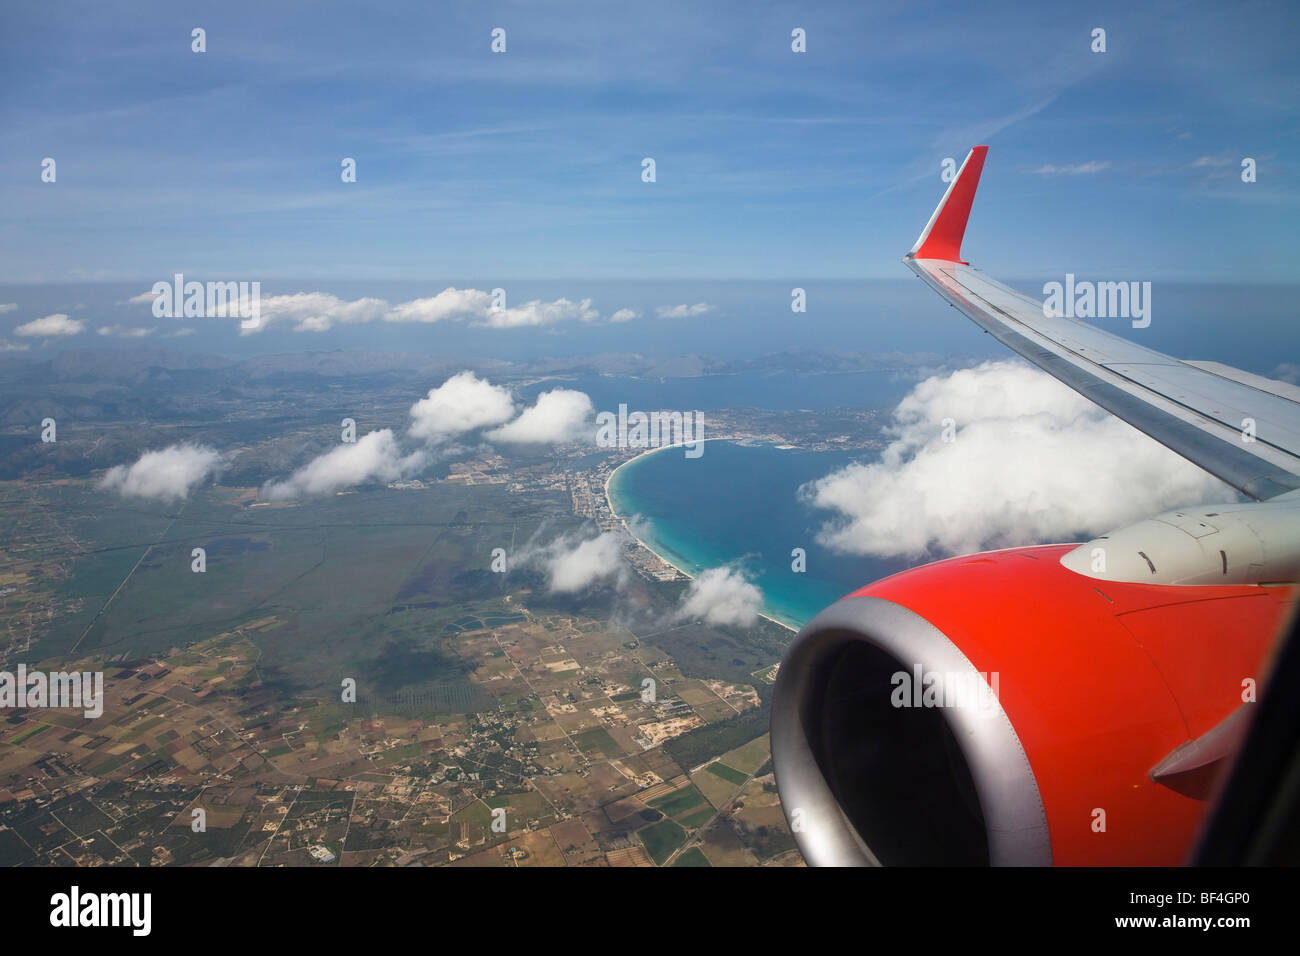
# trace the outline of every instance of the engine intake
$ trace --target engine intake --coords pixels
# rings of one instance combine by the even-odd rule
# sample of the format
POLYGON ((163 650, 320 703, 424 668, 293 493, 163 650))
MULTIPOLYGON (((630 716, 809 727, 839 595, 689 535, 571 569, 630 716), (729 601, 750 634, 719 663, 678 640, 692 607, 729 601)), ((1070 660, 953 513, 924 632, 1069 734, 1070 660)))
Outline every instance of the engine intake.
POLYGON ((828 608, 804 629, 781 665, 772 710, 772 750, 781 800, 807 860, 815 865, 987 864, 1042 865, 1052 862, 1047 824, 1033 772, 1009 719, 996 701, 967 699, 948 707, 936 692, 937 707, 917 698, 916 674, 921 676, 923 697, 927 675, 937 675, 928 688, 985 680, 955 644, 917 613, 876 597, 850 597, 828 608))
POLYGON ((987 552, 943 561, 886 578, 836 603, 809 622, 792 643, 778 673, 772 707, 771 745, 777 784, 788 821, 808 863, 815 865, 1167 865, 1185 862, 1228 750, 1207 745, 1223 734, 1213 731, 1249 699, 1294 589, 1253 585, 1173 586, 1097 580, 1062 564, 1070 545, 987 552), (1189 745, 1201 758, 1170 759, 1189 745))

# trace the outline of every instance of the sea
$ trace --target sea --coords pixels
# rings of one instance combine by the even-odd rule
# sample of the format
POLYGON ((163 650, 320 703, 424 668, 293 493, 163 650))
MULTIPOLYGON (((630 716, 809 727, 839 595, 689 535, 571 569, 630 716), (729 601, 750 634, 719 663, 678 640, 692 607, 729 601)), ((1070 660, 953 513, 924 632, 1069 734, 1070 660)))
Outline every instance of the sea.
POLYGON ((645 524, 637 530, 645 543, 674 565, 692 575, 720 565, 739 566, 764 595, 763 613, 796 630, 836 599, 875 580, 906 569, 916 562, 841 554, 818 543, 818 532, 831 515, 800 500, 799 487, 856 461, 875 461, 876 451, 810 451, 774 445, 740 445, 730 441, 709 440, 701 457, 688 460, 680 448, 666 448, 635 458, 616 471, 608 487, 613 508, 623 518, 640 517, 645 524), (792 553, 798 547, 806 552, 806 570, 796 573, 792 553))

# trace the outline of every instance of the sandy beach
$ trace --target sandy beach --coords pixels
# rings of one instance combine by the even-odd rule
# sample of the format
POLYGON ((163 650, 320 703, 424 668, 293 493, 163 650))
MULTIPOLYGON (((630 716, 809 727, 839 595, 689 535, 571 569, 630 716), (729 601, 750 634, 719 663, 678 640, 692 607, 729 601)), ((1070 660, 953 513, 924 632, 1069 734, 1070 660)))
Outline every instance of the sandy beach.
MULTIPOLYGON (((604 485, 606 501, 610 511, 622 524, 627 533, 643 547, 661 560, 691 580, 695 577, 691 572, 657 550, 649 543, 635 533, 628 520, 628 516, 621 514, 614 504, 610 491, 610 485, 617 473, 622 469, 646 456, 670 449, 683 447, 681 443, 670 445, 663 445, 644 450, 621 464, 610 473, 604 485)), ((759 612, 759 616, 793 633, 797 632, 798 628, 763 612, 759 612)), ((727 441, 732 439, 724 436, 699 440, 701 441, 727 441)))

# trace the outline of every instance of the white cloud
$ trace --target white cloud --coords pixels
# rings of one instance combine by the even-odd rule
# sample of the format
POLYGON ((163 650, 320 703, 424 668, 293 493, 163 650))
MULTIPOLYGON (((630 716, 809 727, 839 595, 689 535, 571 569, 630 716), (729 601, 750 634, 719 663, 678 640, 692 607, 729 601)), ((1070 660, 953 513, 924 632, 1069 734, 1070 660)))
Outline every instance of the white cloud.
POLYGON ((763 603, 762 593, 739 569, 726 565, 706 570, 692 581, 674 617, 678 620, 700 620, 717 625, 750 626, 756 621, 763 603))
POLYGON ((536 533, 531 541, 509 554, 508 566, 511 570, 528 567, 540 569, 546 574, 548 590, 554 593, 577 593, 610 578, 615 587, 623 587, 630 578, 630 570, 623 556, 625 546, 632 540, 622 529, 604 532, 590 539, 577 535, 563 535, 548 542, 539 542, 542 532, 536 533))
POLYGON ((158 296, 152 290, 129 298, 125 302, 119 304, 152 304, 158 296))
POLYGON ((561 443, 594 437, 594 407, 589 397, 581 391, 559 388, 539 394, 535 404, 528 408, 513 421, 488 433, 487 437, 492 440, 510 443, 529 444, 544 444, 561 443))
POLYGON ((97 329, 97 334, 101 336, 108 336, 126 338, 139 338, 146 337, 154 333, 157 329, 141 327, 126 327, 118 325, 104 326, 97 329))
POLYGON ((469 289, 461 290, 449 287, 436 295, 399 304, 388 310, 384 317, 387 322, 403 322, 432 323, 449 320, 479 319, 491 311, 493 297, 488 291, 469 289))
POLYGON ((1220 155, 1218 156, 1203 156, 1196 159, 1191 165, 1195 168, 1220 168, 1228 166, 1236 166, 1240 163, 1238 157, 1220 155))
POLYGON ((152 498, 167 501, 187 497, 191 489, 216 471, 221 464, 222 456, 215 449, 201 445, 181 443, 158 450, 146 452, 131 466, 121 465, 110 468, 98 485, 100 489, 117 491, 124 497, 152 498))
POLYGON ((19 306, 15 303, 0 303, 0 314, 5 314, 12 311, 15 311, 19 306))
POLYGON ((324 332, 337 325, 375 322, 427 324, 448 321, 463 321, 486 327, 507 328, 548 325, 568 321, 595 322, 601 317, 589 298, 576 302, 563 298, 550 302, 532 300, 521 305, 493 310, 494 296, 488 291, 448 287, 436 295, 393 305, 381 298, 342 299, 330 293, 306 292, 260 298, 260 323, 256 328, 241 329, 241 334, 254 334, 274 323, 292 322, 294 330, 300 332, 324 332))
POLYGON ((894 411, 893 439, 876 463, 851 465, 800 488, 801 499, 839 514, 817 534, 821 543, 845 553, 915 557, 933 553, 960 554, 991 548, 1086 538, 1180 505, 1237 499, 1227 486, 1040 371, 1017 362, 998 361, 920 382, 894 411), (956 441, 942 442, 943 419, 955 420, 956 441))
POLYGON ((0 339, 0 352, 27 351, 31 347, 24 343, 17 343, 2 339, 0 339))
POLYGON ((447 320, 468 320, 483 326, 498 328, 509 328, 546 325, 575 320, 590 322, 599 319, 599 313, 591 307, 591 298, 575 302, 562 298, 550 303, 534 299, 518 306, 493 309, 494 296, 486 291, 469 289, 459 290, 452 287, 444 290, 434 297, 415 300, 395 306, 385 314, 384 319, 391 322, 435 322, 447 320))
POLYGON ((48 337, 76 335, 84 331, 84 323, 79 320, 71 319, 67 314, 57 313, 33 320, 27 323, 17 326, 14 330, 15 335, 30 337, 48 337))
POLYGON ((656 308, 657 315, 662 318, 683 318, 699 316, 713 311, 715 307, 707 303, 702 302, 691 305, 683 304, 671 306, 660 306, 656 308))
POLYGON ((440 440, 480 428, 502 424, 514 415, 515 409, 509 390, 478 378, 472 371, 463 371, 445 381, 442 385, 429 391, 427 397, 416 402, 409 411, 413 421, 408 433, 413 437, 425 439, 440 440))
POLYGON ((388 310, 388 304, 384 299, 369 298, 347 301, 328 293, 319 292, 301 293, 264 297, 260 298, 260 324, 254 328, 241 330, 241 334, 258 331, 275 322, 294 321, 294 331, 322 332, 337 324, 365 323, 380 317, 388 310))
POLYGON ((623 308, 616 311, 609 316, 609 322, 614 323, 621 323, 633 320, 640 317, 640 313, 630 308, 623 308))
POLYGON ((508 328, 547 325, 565 321, 579 320, 585 322, 593 322, 599 318, 599 313, 591 307, 591 298, 575 302, 562 298, 550 303, 534 300, 519 306, 493 311, 489 310, 478 324, 496 328, 508 328))
POLYGON ((161 338, 175 338, 189 336, 197 333, 197 329, 191 326, 187 326, 170 332, 162 333, 161 338))
POLYGON ((547 573, 551 592, 574 593, 582 591, 599 581, 611 578, 620 586, 627 580, 628 571, 622 555, 627 538, 619 531, 607 531, 594 538, 575 542, 570 539, 563 539, 553 545, 542 561, 547 573))
POLYGON ((314 459, 283 482, 268 482, 262 493, 265 498, 279 500, 314 494, 325 494, 371 481, 393 481, 410 475, 421 469, 428 460, 426 452, 418 451, 404 456, 390 429, 381 429, 368 433, 353 443, 344 443, 314 459))
POLYGON ((1097 173, 1110 167, 1111 163, 1107 161, 1089 161, 1083 163, 1059 165, 1046 164, 1031 171, 1034 175, 1076 175, 1097 173))
POLYGON ((1291 362, 1282 362, 1274 370, 1271 376, 1276 379, 1291 384, 1300 384, 1300 364, 1291 362))

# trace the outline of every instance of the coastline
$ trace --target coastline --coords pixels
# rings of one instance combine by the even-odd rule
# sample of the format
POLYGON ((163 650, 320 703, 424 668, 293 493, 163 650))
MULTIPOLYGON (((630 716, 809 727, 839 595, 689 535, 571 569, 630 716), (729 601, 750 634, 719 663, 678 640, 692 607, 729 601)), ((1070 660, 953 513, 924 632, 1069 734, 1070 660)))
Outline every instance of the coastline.
MULTIPOLYGON (((634 532, 626 516, 616 508, 610 491, 610 486, 618 472, 625 467, 647 456, 669 449, 683 447, 683 442, 669 445, 662 445, 646 449, 617 466, 606 479, 604 488, 607 507, 612 515, 617 518, 630 537, 660 560, 693 581, 696 576, 663 554, 634 532)), ((797 633, 798 628, 767 613, 760 611, 757 615, 793 633, 797 633)), ((698 441, 729 441, 735 439, 725 436, 702 439, 698 441)))

